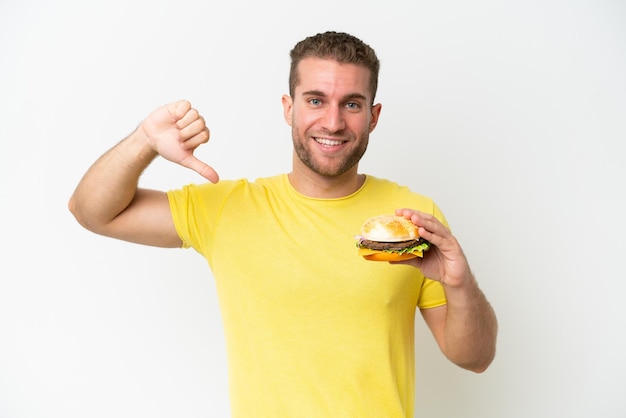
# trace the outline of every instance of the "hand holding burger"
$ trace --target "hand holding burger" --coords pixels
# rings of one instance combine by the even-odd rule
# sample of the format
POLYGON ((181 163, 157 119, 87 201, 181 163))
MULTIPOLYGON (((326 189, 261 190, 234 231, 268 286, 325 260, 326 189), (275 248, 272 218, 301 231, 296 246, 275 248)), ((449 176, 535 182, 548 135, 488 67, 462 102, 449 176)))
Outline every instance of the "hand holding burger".
POLYGON ((428 278, 439 281, 447 287, 447 296, 452 297, 452 289, 466 289, 462 293, 467 290, 468 285, 471 292, 477 289, 475 280, 460 244, 449 228, 433 215, 411 209, 396 209, 395 214, 408 220, 415 225, 419 225, 418 230, 422 238, 426 239, 430 245, 429 256, 424 258, 418 257, 397 263, 409 264, 419 269, 428 278))

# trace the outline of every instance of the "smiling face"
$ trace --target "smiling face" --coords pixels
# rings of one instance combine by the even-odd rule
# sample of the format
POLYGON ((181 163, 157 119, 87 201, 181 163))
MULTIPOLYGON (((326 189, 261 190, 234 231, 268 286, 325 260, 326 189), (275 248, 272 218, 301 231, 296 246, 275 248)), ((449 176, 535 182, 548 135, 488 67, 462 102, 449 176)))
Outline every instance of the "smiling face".
POLYGON ((372 105, 373 98, 370 89, 370 72, 366 67, 354 64, 340 63, 333 60, 308 57, 298 63, 299 84, 295 88, 293 97, 283 96, 284 115, 287 122, 292 128, 294 151, 298 158, 294 158, 294 172, 307 172, 323 177, 356 176, 359 161, 366 151, 370 134, 376 126, 381 108, 380 104, 372 105))

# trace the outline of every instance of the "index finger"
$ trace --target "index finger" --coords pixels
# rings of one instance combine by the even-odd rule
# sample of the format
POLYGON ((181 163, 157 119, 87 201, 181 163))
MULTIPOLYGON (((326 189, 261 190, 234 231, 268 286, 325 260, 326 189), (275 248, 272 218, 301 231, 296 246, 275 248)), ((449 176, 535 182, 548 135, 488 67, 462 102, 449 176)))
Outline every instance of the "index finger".
POLYGON ((202 120, 204 124, 204 119, 200 115, 198 111, 194 108, 189 108, 182 116, 181 118, 176 121, 176 125, 181 130, 198 120, 202 120))
POLYGON ((180 100, 166 106, 166 108, 172 118, 176 121, 180 120, 188 111, 191 107, 191 103, 186 100, 180 100))
POLYGON ((448 228, 444 225, 434 216, 430 214, 417 210, 406 208, 396 209, 396 215, 405 217, 417 226, 421 236, 428 240, 431 240, 427 237, 433 238, 432 235, 435 234, 441 236, 450 232, 448 228))
POLYGON ((414 214, 424 213, 417 210, 412 209, 408 208, 399 208, 395 210, 395 215, 405 217, 406 219, 410 219, 414 214))

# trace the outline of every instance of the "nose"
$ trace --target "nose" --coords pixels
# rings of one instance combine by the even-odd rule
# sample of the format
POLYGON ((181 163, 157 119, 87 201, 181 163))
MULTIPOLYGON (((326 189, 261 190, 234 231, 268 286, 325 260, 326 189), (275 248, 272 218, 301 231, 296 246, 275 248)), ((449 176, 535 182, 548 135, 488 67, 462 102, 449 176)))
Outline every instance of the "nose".
POLYGON ((345 128, 345 121, 341 106, 328 106, 325 110, 322 118, 322 122, 323 128, 331 132, 339 132, 345 128))

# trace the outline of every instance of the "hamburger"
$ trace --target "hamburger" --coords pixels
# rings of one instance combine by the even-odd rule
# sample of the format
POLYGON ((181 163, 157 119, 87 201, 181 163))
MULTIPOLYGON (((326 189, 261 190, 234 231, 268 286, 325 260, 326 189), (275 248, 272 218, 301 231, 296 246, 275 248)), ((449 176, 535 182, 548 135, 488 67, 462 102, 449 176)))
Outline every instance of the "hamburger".
POLYGON ((379 261, 400 261, 423 256, 423 252, 430 248, 430 243, 421 237, 420 238, 417 226, 407 219, 403 217, 394 215, 379 215, 368 219, 364 223, 361 228, 360 234, 357 239, 358 254, 368 260, 379 261))

